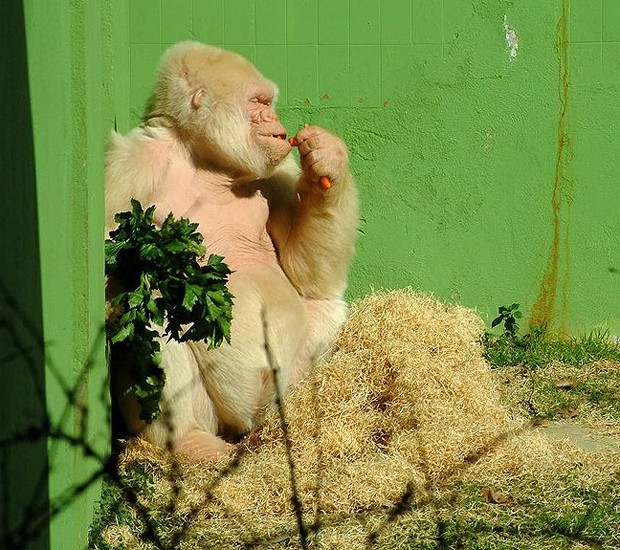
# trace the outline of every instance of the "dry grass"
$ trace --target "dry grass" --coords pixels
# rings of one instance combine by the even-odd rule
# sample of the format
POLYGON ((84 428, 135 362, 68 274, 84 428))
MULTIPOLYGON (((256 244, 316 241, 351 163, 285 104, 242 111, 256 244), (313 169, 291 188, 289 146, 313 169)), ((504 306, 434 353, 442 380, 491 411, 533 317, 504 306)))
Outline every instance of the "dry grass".
MULTIPOLYGON (((620 454, 588 455, 565 441, 551 441, 538 432, 516 406, 511 410, 502 403, 498 386, 507 387, 492 372, 482 355, 481 338, 484 326, 473 310, 440 303, 428 296, 410 290, 376 293, 354 306, 331 358, 317 367, 285 401, 286 435, 292 444, 293 464, 288 460, 278 413, 272 414, 262 428, 245 438, 230 464, 191 464, 138 441, 128 445, 120 464, 122 473, 138 468, 153 478, 152 486, 139 494, 139 506, 148 511, 161 539, 180 548, 299 547, 291 484, 291 466, 295 476, 297 499, 309 540, 321 548, 367 548, 370 543, 387 548, 410 548, 415 524, 415 548, 433 548, 451 534, 443 532, 459 517, 467 522, 472 508, 491 505, 479 496, 478 488, 487 486, 507 497, 494 505, 504 506, 533 492, 541 495, 565 476, 594 486, 620 474, 620 454), (463 499, 474 498, 474 504, 463 509, 463 499)), ((134 536, 124 525, 107 525, 101 536, 108 544, 134 536)), ((516 388, 513 402, 522 402, 523 396, 516 388)), ((495 544, 491 530, 489 548, 495 544)), ((549 501, 557 498, 550 490, 549 501)))

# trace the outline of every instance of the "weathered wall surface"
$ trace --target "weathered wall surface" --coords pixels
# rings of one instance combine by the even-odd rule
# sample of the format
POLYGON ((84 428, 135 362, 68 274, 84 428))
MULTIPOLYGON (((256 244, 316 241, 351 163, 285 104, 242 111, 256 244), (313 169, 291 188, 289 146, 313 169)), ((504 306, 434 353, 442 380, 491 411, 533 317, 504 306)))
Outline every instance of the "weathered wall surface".
POLYGON ((458 301, 492 317, 499 305, 518 302, 533 323, 545 322, 557 329, 579 332, 601 326, 620 334, 620 166, 618 122, 620 118, 620 4, 615 0, 356 0, 132 0, 126 7, 125 33, 130 47, 118 66, 127 71, 127 85, 117 74, 118 95, 127 108, 116 115, 122 132, 138 120, 148 95, 158 57, 166 46, 179 40, 194 39, 231 48, 247 56, 281 87, 280 111, 291 134, 305 122, 321 124, 343 135, 351 147, 351 161, 363 198, 363 222, 356 261, 351 274, 350 297, 358 297, 373 288, 413 285, 446 300, 458 301))

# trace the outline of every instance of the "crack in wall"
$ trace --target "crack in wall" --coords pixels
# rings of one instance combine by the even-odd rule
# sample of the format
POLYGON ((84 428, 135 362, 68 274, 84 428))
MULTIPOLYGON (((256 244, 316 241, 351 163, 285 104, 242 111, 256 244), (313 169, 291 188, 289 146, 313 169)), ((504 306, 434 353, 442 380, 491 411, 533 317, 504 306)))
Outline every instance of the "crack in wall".
POLYGON ((562 0, 562 11, 556 27, 555 51, 558 57, 559 71, 559 92, 560 108, 558 117, 557 140, 558 140, 551 201, 552 211, 552 243, 546 269, 543 276, 538 296, 532 308, 529 323, 531 327, 538 326, 552 327, 558 294, 558 288, 560 276, 560 260, 562 248, 561 220, 562 202, 566 204, 564 235, 564 272, 562 278, 560 304, 558 315, 560 332, 567 332, 568 295, 570 272, 570 250, 569 235, 571 206, 570 187, 572 182, 566 174, 573 156, 572 141, 568 133, 568 125, 570 90, 569 53, 569 8, 570 0, 562 0))

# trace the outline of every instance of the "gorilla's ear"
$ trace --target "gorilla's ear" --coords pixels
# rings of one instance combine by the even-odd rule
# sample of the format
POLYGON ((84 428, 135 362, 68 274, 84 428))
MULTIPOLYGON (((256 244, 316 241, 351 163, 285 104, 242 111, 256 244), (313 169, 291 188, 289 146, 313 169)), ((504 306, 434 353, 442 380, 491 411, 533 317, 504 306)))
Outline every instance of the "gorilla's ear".
POLYGON ((203 96, 205 93, 205 89, 203 88, 199 88, 193 95, 192 97, 191 104, 194 109, 198 109, 201 105, 201 101, 203 96))

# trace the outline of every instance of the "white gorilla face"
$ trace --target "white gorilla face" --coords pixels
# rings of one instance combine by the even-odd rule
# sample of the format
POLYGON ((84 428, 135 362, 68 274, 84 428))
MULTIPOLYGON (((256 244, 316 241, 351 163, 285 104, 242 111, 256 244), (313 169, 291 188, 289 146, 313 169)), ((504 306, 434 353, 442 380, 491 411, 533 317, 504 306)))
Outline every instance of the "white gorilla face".
POLYGON ((156 114, 162 113, 174 120, 191 145, 194 153, 212 166, 222 169, 229 169, 238 174, 265 177, 291 152, 291 146, 287 140, 287 133, 274 108, 277 90, 274 84, 262 76, 251 63, 235 53, 208 46, 197 44, 171 51, 162 66, 156 91, 150 111, 156 114))

